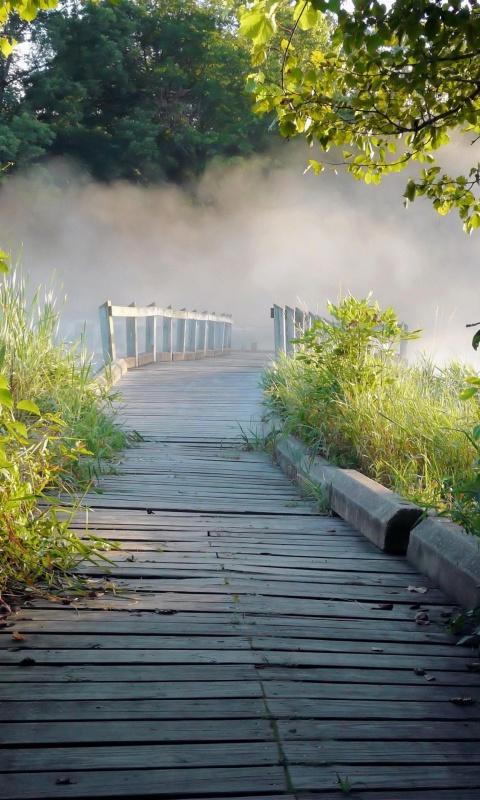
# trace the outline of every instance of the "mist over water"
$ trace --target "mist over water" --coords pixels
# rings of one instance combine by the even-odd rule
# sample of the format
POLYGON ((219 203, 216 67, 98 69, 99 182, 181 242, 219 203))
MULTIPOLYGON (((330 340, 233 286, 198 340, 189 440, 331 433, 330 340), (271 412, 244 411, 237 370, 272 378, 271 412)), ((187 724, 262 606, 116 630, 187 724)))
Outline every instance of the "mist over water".
MULTIPOLYGON (((404 211, 401 197, 408 174, 387 177, 380 186, 366 186, 347 176, 326 172, 318 177, 302 173, 311 153, 302 145, 286 143, 269 159, 254 159, 237 166, 210 168, 192 192, 170 186, 142 188, 126 184, 96 185, 67 163, 53 164, 59 189, 28 173, 9 179, 0 190, 0 240, 4 249, 11 249, 14 258, 21 248, 24 272, 29 273, 31 286, 50 282, 53 270, 69 299, 64 311, 64 329, 73 337, 86 319, 92 336, 97 327, 97 307, 108 298, 115 304, 160 305, 232 313, 236 325, 251 329, 243 334, 248 347, 253 340, 265 348, 271 344, 271 304, 304 305, 323 314, 326 300, 337 301, 340 292, 364 297, 371 291, 382 307, 392 305, 408 327, 426 329, 421 341, 410 345, 410 354, 423 349, 436 359, 463 358, 480 367, 479 357, 470 347, 471 336, 464 323, 480 321, 480 304, 477 288, 480 248, 480 233, 467 237, 454 213, 443 219, 421 198, 404 211)), ((466 150, 462 146, 449 152, 452 169, 460 173, 466 150)))

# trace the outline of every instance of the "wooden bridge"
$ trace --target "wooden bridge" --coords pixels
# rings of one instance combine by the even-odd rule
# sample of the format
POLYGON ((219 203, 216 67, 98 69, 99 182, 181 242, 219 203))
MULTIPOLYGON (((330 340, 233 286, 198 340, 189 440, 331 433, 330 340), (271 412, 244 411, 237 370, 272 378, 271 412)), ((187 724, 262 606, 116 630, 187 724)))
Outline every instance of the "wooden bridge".
MULTIPOLYGON (((144 441, 124 453, 117 473, 102 478, 100 492, 88 495, 88 529, 119 543, 108 578, 115 590, 102 595, 92 582, 92 595, 66 605, 36 601, 2 624, 0 799, 11 800, 46 798, 139 798, 286 800, 332 800, 349 795, 361 800, 480 800, 478 687, 474 652, 456 646, 444 626, 452 611, 452 603, 402 558, 383 554, 341 519, 319 515, 261 451, 245 449, 244 435, 259 419, 259 375, 265 355, 231 353, 219 358, 154 363, 128 372, 121 380, 124 422, 141 433, 144 441), (419 608, 427 610, 429 625, 414 622, 419 608)), ((105 575, 105 567, 84 566, 93 582, 105 575)), ((81 532, 85 519, 79 517, 75 524, 81 532)))

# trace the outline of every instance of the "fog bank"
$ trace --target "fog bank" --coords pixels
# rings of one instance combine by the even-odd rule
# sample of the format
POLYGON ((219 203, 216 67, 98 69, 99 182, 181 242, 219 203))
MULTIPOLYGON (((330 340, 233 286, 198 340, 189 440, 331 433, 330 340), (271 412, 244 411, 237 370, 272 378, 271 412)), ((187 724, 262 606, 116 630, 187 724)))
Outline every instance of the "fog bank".
MULTIPOLYGON (((0 190, 0 242, 15 255, 21 250, 24 270, 30 274, 30 284, 49 283, 54 269, 68 299, 65 314, 72 334, 86 318, 95 328, 98 306, 109 298, 115 304, 150 304, 232 313, 236 325, 255 328, 246 337, 266 345, 271 325, 269 310, 272 303, 299 305, 323 312, 327 298, 335 302, 341 292, 365 297, 370 291, 382 306, 391 305, 410 328, 424 328, 427 333, 415 349, 424 349, 438 358, 466 358, 478 366, 464 323, 480 321, 480 305, 476 291, 480 233, 467 237, 454 213, 443 219, 421 198, 404 211, 401 194, 408 174, 388 178, 378 187, 358 183, 348 176, 326 172, 318 177, 303 171, 310 153, 301 145, 287 143, 268 159, 255 159, 236 166, 211 168, 192 193, 173 186, 143 188, 125 184, 96 185, 71 166, 60 162, 53 166, 59 188, 32 174, 10 178, 0 190)), ((454 167, 464 159, 464 148, 449 153, 454 167)))

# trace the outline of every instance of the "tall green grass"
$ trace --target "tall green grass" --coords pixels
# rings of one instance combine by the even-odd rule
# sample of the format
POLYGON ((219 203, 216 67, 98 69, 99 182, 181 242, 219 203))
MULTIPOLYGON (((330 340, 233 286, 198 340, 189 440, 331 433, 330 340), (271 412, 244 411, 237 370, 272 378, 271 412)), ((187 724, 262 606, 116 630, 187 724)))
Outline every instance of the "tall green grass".
POLYGON ((382 323, 379 318, 372 336, 363 337, 361 349, 344 347, 349 336, 359 342, 358 328, 366 322, 361 316, 345 321, 341 314, 333 319, 338 331, 329 329, 329 339, 325 337, 322 323, 303 339, 296 358, 282 357, 263 374, 264 404, 282 418, 286 431, 299 436, 311 449, 343 467, 353 467, 414 502, 448 512, 468 529, 476 532, 475 516, 478 512, 478 449, 471 433, 480 420, 480 407, 475 397, 465 402, 459 399, 467 377, 472 374, 471 368, 454 362, 440 368, 425 357, 410 365, 399 359, 394 348, 379 348, 375 338, 382 323), (464 514, 466 495, 462 488, 470 487, 470 510, 464 514))
POLYGON ((59 314, 54 293, 49 290, 43 298, 38 290, 29 298, 28 287, 19 270, 13 270, 0 285, 0 530, 0 593, 21 591, 28 587, 32 590, 62 588, 70 584, 69 572, 79 559, 91 558, 106 545, 93 538, 89 542, 69 530, 69 523, 78 503, 78 492, 82 493, 105 463, 127 444, 128 436, 115 419, 114 397, 101 385, 93 381, 93 369, 81 340, 72 346, 58 336, 59 314))

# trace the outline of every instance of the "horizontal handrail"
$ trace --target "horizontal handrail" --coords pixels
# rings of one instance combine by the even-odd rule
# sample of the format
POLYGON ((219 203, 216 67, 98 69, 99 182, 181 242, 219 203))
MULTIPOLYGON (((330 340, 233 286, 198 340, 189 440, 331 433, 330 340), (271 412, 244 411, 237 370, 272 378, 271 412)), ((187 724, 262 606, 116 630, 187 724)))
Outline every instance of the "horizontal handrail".
POLYGON ((301 338, 305 332, 311 328, 314 322, 321 318, 319 316, 305 310, 299 309, 298 307, 294 309, 288 306, 282 307, 275 304, 271 310, 271 316, 274 321, 274 336, 275 358, 282 352, 288 355, 294 355, 299 346, 295 344, 295 340, 301 338))
POLYGON ((128 306, 117 306, 107 301, 99 308, 103 353, 105 365, 117 360, 117 350, 115 339, 114 319, 124 319, 126 328, 126 356, 124 360, 128 368, 135 367, 158 361, 189 360, 226 354, 231 351, 231 337, 233 321, 231 315, 173 309, 160 307, 153 303, 145 307, 138 307, 133 303, 128 306), (138 331, 138 319, 145 319, 145 338, 144 349, 140 351, 138 331))

